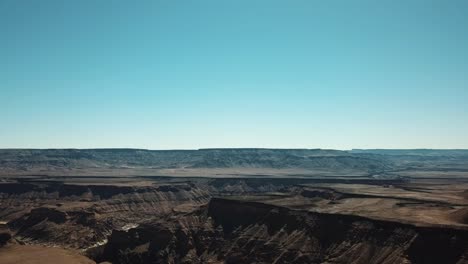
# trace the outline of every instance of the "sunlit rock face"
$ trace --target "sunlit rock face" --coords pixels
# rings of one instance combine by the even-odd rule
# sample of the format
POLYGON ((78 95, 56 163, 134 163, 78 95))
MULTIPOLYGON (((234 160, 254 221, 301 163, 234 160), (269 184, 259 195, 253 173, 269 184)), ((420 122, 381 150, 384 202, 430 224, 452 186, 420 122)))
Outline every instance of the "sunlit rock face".
POLYGON ((206 191, 186 184, 169 186, 124 187, 118 186, 89 186, 73 185, 31 186, 23 188, 16 193, 12 192, 3 194, 1 207, 5 208, 2 212, 4 219, 11 219, 8 224, 9 228, 15 231, 15 236, 25 242, 29 243, 53 245, 62 245, 68 247, 84 249, 94 246, 105 240, 112 230, 121 228, 132 223, 138 223, 149 219, 162 217, 178 210, 188 210, 192 207, 207 203, 210 196, 206 191))

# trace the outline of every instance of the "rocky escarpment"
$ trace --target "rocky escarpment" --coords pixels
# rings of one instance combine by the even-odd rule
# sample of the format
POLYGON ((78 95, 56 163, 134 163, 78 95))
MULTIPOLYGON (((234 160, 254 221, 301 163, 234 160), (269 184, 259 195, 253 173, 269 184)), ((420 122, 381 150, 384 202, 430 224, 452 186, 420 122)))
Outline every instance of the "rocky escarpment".
POLYGON ((113 232, 107 245, 102 248, 100 252, 92 252, 97 260, 109 260, 113 263, 466 263, 468 254, 468 234, 467 230, 429 227, 419 227, 392 222, 372 220, 362 217, 304 212, 258 203, 214 198, 203 210, 163 221, 151 222, 130 230, 113 232))
POLYGON ((95 212, 83 210, 75 211, 63 211, 56 208, 40 207, 34 209, 29 213, 19 218, 14 220, 9 223, 10 228, 15 231, 15 238, 28 243, 36 243, 46 245, 58 245, 75 248, 81 248, 98 243, 106 238, 109 232, 113 227, 113 222, 107 219, 97 220, 95 212))
POLYGON ((128 226, 136 225, 141 222, 166 216, 176 211, 184 211, 207 203, 210 196, 206 191, 186 183, 167 185, 131 186, 92 185, 45 184, 45 183, 36 184, 5 183, 0 185, 0 220, 8 223, 8 225, 16 239, 28 243, 84 249, 104 243, 112 230, 128 226))
MULTIPOLYGON (((464 260, 468 252, 468 232, 465 230, 435 227, 418 227, 394 222, 373 220, 361 217, 348 215, 324 214, 295 211, 284 208, 261 204, 228 200, 214 199, 209 209, 214 221, 215 225, 221 225, 228 234, 235 234, 239 228, 262 224, 266 226, 268 233, 274 237, 279 232, 293 233, 299 231, 307 236, 307 241, 316 241, 311 244, 308 252, 313 254, 307 257, 307 263, 337 262, 348 263, 352 259, 357 263, 401 263, 408 260, 414 263, 456 263, 464 260)), ((245 247, 239 242, 240 249, 250 249, 247 242, 245 247)), ((290 259, 283 259, 287 262, 298 258, 300 256, 290 259)), ((248 252, 243 250, 243 255, 248 252)))
POLYGON ((100 170, 108 171, 113 170, 119 174, 133 175, 139 168, 148 170, 188 168, 197 169, 203 168, 207 169, 222 168, 248 168, 303 169, 356 170, 364 173, 370 171, 380 171, 390 168, 392 164, 379 156, 352 154, 345 151, 313 149, 261 149, 248 148, 244 149, 212 149, 190 150, 163 150, 125 149, 12 149, 0 150, 0 175, 65 175, 71 173, 91 171, 100 175, 103 174, 100 170))

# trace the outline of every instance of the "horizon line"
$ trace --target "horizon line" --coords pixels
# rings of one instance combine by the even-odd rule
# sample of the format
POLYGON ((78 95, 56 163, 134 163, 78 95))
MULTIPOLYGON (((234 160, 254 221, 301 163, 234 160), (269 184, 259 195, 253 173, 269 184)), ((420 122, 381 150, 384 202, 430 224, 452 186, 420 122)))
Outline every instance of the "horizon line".
POLYGON ((347 151, 370 150, 391 150, 395 151, 402 150, 448 150, 456 151, 457 150, 468 151, 468 148, 357 148, 345 149, 323 148, 276 148, 254 147, 227 147, 205 148, 188 148, 160 149, 140 148, 124 147, 108 147, 86 148, 76 148, 72 147, 56 148, 23 148, 0 148, 0 150, 132 150, 155 151, 192 151, 215 150, 328 150, 347 151))

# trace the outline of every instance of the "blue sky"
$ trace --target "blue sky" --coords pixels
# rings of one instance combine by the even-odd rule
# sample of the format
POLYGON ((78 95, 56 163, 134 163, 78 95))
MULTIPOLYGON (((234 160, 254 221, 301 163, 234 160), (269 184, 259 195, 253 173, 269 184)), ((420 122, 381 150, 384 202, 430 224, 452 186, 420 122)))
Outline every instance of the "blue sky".
POLYGON ((128 147, 158 149, 225 147, 331 148, 341 149, 360 148, 468 148, 468 0, 408 0, 300 1, 254 0, 222 1, 218 0, 178 1, 1 0, 0 8, 0 148, 128 147))

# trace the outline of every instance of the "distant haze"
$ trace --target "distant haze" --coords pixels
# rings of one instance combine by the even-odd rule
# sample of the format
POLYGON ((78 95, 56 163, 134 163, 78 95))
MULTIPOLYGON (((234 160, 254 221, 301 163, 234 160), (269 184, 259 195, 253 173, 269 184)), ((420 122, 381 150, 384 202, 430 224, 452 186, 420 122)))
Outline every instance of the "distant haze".
POLYGON ((468 1, 461 0, 327 1, 278 1, 274 0, 240 1, 115 1, 3 0, 0 6, 0 148, 103 148, 122 147, 156 149, 186 149, 231 147, 351 149, 356 148, 468 148, 468 1))

